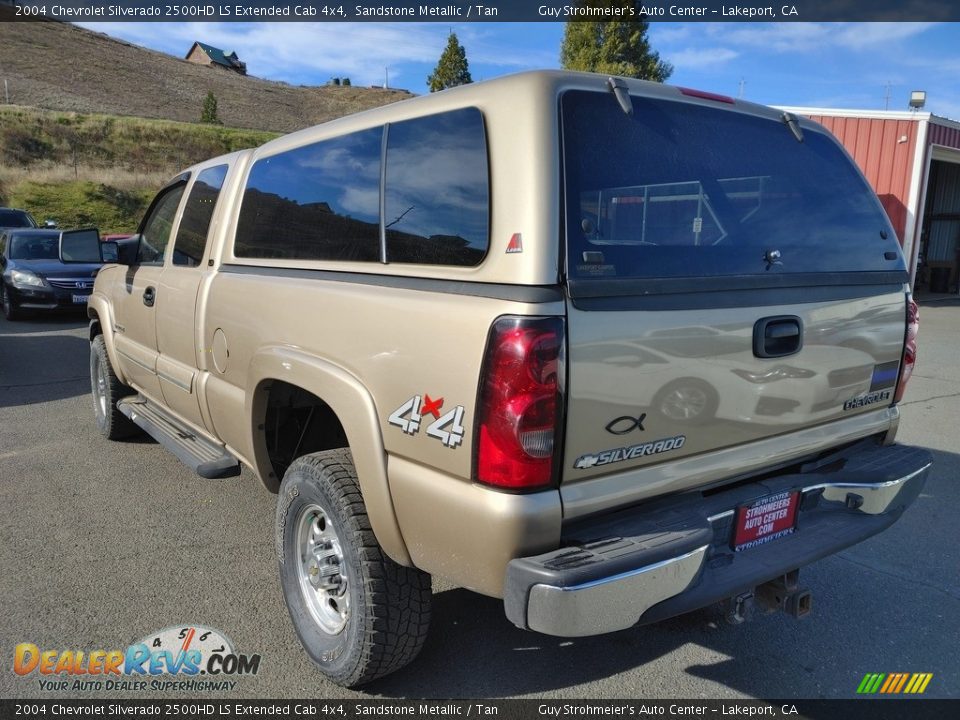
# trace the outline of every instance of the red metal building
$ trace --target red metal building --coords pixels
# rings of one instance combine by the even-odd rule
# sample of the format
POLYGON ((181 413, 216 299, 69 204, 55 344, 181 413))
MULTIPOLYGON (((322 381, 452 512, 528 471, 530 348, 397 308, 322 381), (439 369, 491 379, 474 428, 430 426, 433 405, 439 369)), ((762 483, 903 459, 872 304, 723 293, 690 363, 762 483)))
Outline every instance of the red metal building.
POLYGON ((917 289, 938 292, 960 292, 960 130, 960 123, 925 112, 849 110, 802 107, 782 108, 812 119, 822 124, 836 136, 855 160, 876 192, 897 233, 910 269, 911 282, 917 289))

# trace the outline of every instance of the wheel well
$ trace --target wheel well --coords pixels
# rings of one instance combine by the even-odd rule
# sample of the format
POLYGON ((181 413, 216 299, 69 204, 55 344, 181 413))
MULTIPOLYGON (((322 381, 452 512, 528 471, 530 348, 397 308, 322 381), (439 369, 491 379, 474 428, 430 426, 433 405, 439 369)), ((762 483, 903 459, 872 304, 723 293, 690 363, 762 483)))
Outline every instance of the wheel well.
POLYGON ((274 381, 269 388, 263 427, 266 449, 275 481, 279 483, 290 464, 298 457, 315 452, 348 446, 345 430, 336 414, 324 401, 306 390, 282 381, 274 381))
POLYGON ((102 327, 99 318, 93 313, 89 325, 89 339, 91 342, 99 335, 103 334, 102 327))

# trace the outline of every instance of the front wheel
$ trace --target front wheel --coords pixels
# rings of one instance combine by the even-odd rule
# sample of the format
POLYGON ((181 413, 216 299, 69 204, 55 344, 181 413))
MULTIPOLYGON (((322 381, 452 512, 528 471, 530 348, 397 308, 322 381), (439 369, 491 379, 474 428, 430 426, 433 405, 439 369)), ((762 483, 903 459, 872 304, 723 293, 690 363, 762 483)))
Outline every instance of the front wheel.
POLYGON ((345 687, 356 687, 398 670, 413 660, 421 649, 429 627, 431 599, 431 576, 419 570, 400 566, 384 554, 372 530, 359 487, 351 455, 347 448, 320 452, 298 458, 286 471, 280 490, 277 511, 277 535, 281 585, 287 606, 299 639, 312 659, 331 680, 345 687))
POLYGON ((4 283, 0 282, 0 302, 2 302, 4 314, 5 318, 9 321, 15 321, 21 319, 22 315, 22 311, 11 297, 8 289, 4 283))
POLYGON ((111 365, 103 336, 98 334, 91 343, 90 358, 90 367, 91 387, 96 423, 99 430, 104 437, 113 440, 125 438, 139 432, 139 428, 117 409, 117 401, 127 395, 133 394, 133 390, 120 382, 111 365))

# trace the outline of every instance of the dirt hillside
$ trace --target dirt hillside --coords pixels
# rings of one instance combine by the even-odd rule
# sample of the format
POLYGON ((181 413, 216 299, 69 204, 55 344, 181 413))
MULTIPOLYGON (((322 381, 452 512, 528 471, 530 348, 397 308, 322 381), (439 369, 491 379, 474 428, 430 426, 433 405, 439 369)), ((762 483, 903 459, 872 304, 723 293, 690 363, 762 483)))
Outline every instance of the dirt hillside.
POLYGON ((344 115, 411 97, 406 91, 334 86, 308 87, 263 80, 214 67, 201 66, 61 22, 0 22, 0 103, 4 102, 2 80, 7 79, 10 104, 87 113, 91 112, 199 122, 205 96, 211 90, 218 100, 218 117, 227 126, 283 132, 293 131, 344 115))

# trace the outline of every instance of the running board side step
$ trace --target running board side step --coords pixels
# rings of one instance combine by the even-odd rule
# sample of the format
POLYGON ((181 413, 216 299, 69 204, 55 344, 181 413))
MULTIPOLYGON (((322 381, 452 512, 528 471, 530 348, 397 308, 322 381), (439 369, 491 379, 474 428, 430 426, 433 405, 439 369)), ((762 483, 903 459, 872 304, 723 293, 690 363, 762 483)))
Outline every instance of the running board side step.
POLYGON ((181 425, 155 405, 150 403, 142 397, 136 397, 122 399, 117 404, 117 409, 202 477, 211 479, 238 476, 240 472, 240 464, 237 458, 230 453, 221 445, 214 444, 181 425))

